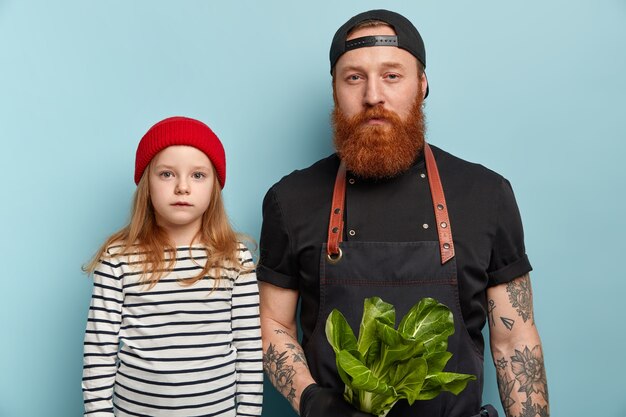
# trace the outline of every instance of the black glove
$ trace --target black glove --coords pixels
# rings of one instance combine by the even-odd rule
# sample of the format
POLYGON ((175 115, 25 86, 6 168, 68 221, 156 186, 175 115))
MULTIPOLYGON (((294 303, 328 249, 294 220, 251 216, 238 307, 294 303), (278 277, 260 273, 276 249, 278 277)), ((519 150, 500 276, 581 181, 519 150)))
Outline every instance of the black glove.
POLYGON ((321 387, 316 384, 311 384, 305 388, 300 399, 300 417, 375 417, 374 415, 362 412, 357 410, 344 399, 342 394, 331 389, 321 387))
POLYGON ((498 417, 498 412, 492 405, 488 404, 482 407, 481 406, 481 410, 480 417, 498 417))

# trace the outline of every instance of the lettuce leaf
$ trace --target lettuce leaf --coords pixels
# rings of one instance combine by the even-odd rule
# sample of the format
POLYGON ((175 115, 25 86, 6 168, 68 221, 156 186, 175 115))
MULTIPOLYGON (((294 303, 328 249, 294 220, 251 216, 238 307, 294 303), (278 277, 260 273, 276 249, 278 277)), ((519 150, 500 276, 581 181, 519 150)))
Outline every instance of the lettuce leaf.
POLYGON ((346 386, 345 399, 362 411, 382 416, 386 415, 398 400, 405 399, 411 404, 415 401, 435 398, 441 391, 448 391, 456 395, 466 388, 468 382, 477 378, 473 375, 444 372, 444 368, 452 356, 447 350, 449 336, 454 333, 453 316, 449 308, 431 298, 424 298, 414 305, 402 319, 396 330, 395 325, 395 308, 378 297, 365 298, 358 339, 342 314, 336 309, 332 311, 326 322, 326 336, 335 353, 338 372, 346 386))

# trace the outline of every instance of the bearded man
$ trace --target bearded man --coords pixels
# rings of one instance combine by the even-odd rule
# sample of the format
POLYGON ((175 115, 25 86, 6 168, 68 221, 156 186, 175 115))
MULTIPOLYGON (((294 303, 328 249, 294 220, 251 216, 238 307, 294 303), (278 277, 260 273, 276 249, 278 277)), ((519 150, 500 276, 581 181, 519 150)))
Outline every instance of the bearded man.
POLYGON ((264 199, 258 275, 261 285, 261 315, 265 370, 269 379, 302 417, 361 417, 370 415, 355 409, 343 399, 343 384, 337 372, 334 353, 326 339, 324 322, 334 308, 340 309, 353 329, 358 330, 365 297, 377 296, 394 305, 400 318, 421 298, 432 297, 451 308, 456 332, 448 339, 448 349, 453 355, 444 370, 476 376, 458 396, 445 391, 434 399, 414 402, 398 401, 387 416, 469 417, 498 415, 492 406, 481 407, 484 343, 481 331, 488 319, 490 327, 490 345, 496 367, 502 404, 507 416, 549 416, 547 385, 541 344, 534 320, 529 274, 531 267, 525 251, 521 219, 509 181, 480 165, 469 163, 425 142, 423 102, 429 91, 425 70, 426 62, 423 40, 415 27, 404 16, 385 10, 372 10, 350 18, 336 33, 329 51, 335 106, 332 116, 336 153, 307 168, 288 175, 271 188, 264 199), (296 312, 299 300, 302 339, 299 343, 296 312))

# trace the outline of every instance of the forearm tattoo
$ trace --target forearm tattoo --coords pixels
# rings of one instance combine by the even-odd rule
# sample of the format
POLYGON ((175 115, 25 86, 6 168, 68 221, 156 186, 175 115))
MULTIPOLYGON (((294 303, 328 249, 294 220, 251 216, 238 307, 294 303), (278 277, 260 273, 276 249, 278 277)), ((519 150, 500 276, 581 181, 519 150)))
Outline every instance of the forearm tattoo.
POLYGON ((263 361, 264 371, 274 386, 293 406, 295 398, 295 389, 293 386, 293 379, 296 373, 293 366, 286 363, 289 353, 288 351, 278 352, 273 344, 271 342, 263 356, 263 361))
POLYGON ((296 343, 286 343, 285 346, 292 351, 292 356, 293 362, 300 362, 304 364, 308 367, 305 355, 301 347, 297 343, 297 339, 296 339, 288 332, 282 329, 276 329, 273 331, 277 334, 283 334, 287 336, 296 342, 296 343))
POLYGON ((282 334, 287 336, 294 340, 296 340, 290 333, 282 329, 274 329, 274 332, 277 334, 282 334))
MULTIPOLYGON (((487 302, 489 303, 489 308, 488 312, 489 316, 489 321, 491 326, 494 327, 496 326, 495 315, 494 311, 496 307, 495 302, 495 301, 491 299, 487 302)), ((512 330, 515 323, 515 320, 506 317, 500 316, 500 319, 505 327, 510 331, 512 330)))
POLYGON ((526 274, 520 278, 506 284, 506 290, 511 304, 522 318, 524 322, 531 320, 534 326, 532 298, 532 291, 528 274, 526 274))
POLYGON ((504 357, 496 359, 496 373, 500 397, 507 417, 549 417, 549 401, 543 356, 541 346, 537 345, 530 349, 527 345, 521 350, 515 350, 515 354, 508 359, 504 357))
POLYGON ((295 395, 294 380, 296 373, 293 364, 297 363, 301 363, 308 368, 307 360, 303 351, 297 341, 291 334, 284 330, 275 328, 274 333, 286 335, 296 343, 285 343, 287 350, 279 352, 274 344, 270 343, 267 350, 263 356, 264 371, 272 383, 281 394, 294 406, 295 395), (288 362, 291 358, 291 364, 288 362))
POLYGON ((295 344, 290 343, 286 343, 286 347, 291 350, 292 358, 293 362, 300 362, 304 364, 304 365, 308 367, 307 361, 304 353, 300 346, 295 344))

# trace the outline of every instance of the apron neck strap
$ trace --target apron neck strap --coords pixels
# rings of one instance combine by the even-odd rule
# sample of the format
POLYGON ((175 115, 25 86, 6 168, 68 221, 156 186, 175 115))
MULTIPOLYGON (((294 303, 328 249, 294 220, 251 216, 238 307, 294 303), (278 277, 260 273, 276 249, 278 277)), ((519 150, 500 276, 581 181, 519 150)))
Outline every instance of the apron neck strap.
MULTIPOLYGON (((454 248, 447 206, 436 162, 430 146, 425 142, 424 151, 427 174, 430 188, 437 227, 442 264, 446 263, 455 256, 454 248)), ((339 246, 342 240, 344 225, 343 219, 344 215, 346 183, 346 167, 343 159, 339 166, 335 182, 328 230, 327 251, 327 258, 329 262, 334 263, 338 262, 342 256, 342 252, 339 246)))
POLYGON ((336 177, 333 195, 328 232, 327 251, 327 257, 330 263, 334 263, 338 262, 342 256, 341 250, 338 245, 342 241, 344 209, 345 201, 346 179, 346 169, 345 162, 341 160, 336 177))
POLYGON ((453 258, 455 254, 451 228, 449 218, 448 210, 437 166, 432 150, 426 142, 424 148, 426 167, 436 221, 441 258, 441 263, 444 264, 453 258))

